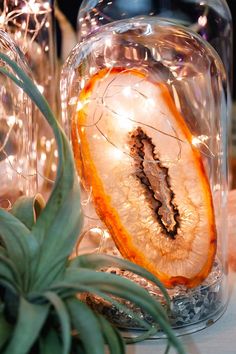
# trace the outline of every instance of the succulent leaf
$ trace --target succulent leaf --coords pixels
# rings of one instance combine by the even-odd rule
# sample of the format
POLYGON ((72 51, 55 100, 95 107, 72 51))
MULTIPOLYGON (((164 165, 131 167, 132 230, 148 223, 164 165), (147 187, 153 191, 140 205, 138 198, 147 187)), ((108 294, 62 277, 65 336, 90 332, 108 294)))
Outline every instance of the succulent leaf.
POLYGON ((30 263, 35 255, 38 249, 38 244, 35 238, 30 233, 29 229, 18 219, 9 213, 3 210, 0 210, 0 234, 3 241, 10 260, 16 264, 19 274, 24 277, 24 288, 26 289, 29 283, 29 279, 30 263))
POLYGON ((61 344, 58 334, 55 330, 51 329, 50 329, 46 335, 40 337, 40 341, 39 345, 40 349, 40 353, 47 354, 61 354, 62 351, 61 344))
POLYGON ((79 188, 77 184, 68 195, 60 209, 55 217, 54 221, 51 224, 50 229, 46 232, 54 236, 51 241, 45 242, 40 257, 40 262, 36 270, 34 287, 33 285, 31 290, 42 288, 48 285, 65 270, 65 267, 67 263, 67 259, 71 253, 76 240, 82 225, 82 216, 77 204, 79 199, 79 188))
POLYGON ((9 282, 10 284, 19 288, 22 286, 21 281, 19 273, 15 266, 15 265, 10 259, 6 257, 6 255, 0 253, 0 284, 1 284, 3 280, 9 282))
POLYGON ((75 258, 70 261, 69 267, 73 268, 80 268, 95 269, 97 270, 106 267, 117 267, 121 269, 125 269, 141 276, 154 283, 161 291, 168 305, 170 305, 170 299, 165 287, 163 285, 157 278, 143 268, 127 260, 119 258, 113 256, 98 254, 89 254, 87 255, 82 255, 75 258))
MULTIPOLYGON (((65 280, 72 283, 76 283, 95 287, 100 290, 114 295, 120 297, 124 298, 130 301, 134 301, 134 297, 136 299, 135 303, 141 307, 143 306, 147 295, 147 291, 133 282, 130 282, 129 280, 113 274, 102 272, 97 272, 92 270, 86 269, 72 269, 68 268, 65 275, 65 280), (144 298, 143 304, 139 304, 140 300, 144 298)), ((152 303, 155 307, 158 312, 159 310, 159 315, 168 321, 167 315, 162 306, 158 302, 154 301, 152 303)))
POLYGON ((66 301, 72 321, 74 326, 77 331, 84 348, 86 354, 105 354, 105 345, 100 325, 95 314, 93 312, 88 306, 81 302, 74 299, 70 299, 66 301), (92 335, 92 340, 87 337, 90 332, 92 335))
POLYGON ((42 196, 39 194, 35 195, 37 196, 31 197, 25 197, 23 196, 18 199, 14 204, 11 210, 11 214, 15 216, 17 218, 30 230, 31 230, 36 221, 36 220, 45 206, 45 203, 42 196))
POLYGON ((57 294, 52 292, 47 292, 42 295, 52 304, 52 305, 55 309, 59 319, 61 331, 62 343, 63 343, 62 350, 62 354, 67 354, 70 352, 71 344, 71 331, 70 320, 65 304, 57 294))
POLYGON ((97 314, 97 317, 100 324, 100 326, 102 330, 105 342, 108 346, 110 350, 110 354, 121 354, 125 353, 125 343, 123 339, 118 330, 114 327, 102 316, 97 314))
POLYGON ((18 315, 17 322, 15 327, 9 344, 3 354, 23 354, 28 353, 38 336, 45 322, 48 315, 49 309, 49 305, 46 304, 42 305, 36 305, 29 302, 21 296, 18 315))
POLYGON ((4 316, 2 312, 0 312, 0 352, 2 352, 2 349, 7 341, 10 337, 12 332, 12 326, 6 321, 4 316))

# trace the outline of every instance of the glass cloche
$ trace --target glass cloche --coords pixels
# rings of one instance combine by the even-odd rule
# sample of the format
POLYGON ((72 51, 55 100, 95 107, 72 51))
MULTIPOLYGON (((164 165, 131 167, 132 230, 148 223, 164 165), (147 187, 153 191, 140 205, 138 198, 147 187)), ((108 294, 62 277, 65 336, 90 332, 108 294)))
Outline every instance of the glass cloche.
MULTIPOLYGON (((170 22, 149 16, 114 22, 100 28, 75 47, 64 66, 61 81, 61 90, 63 121, 67 134, 71 136, 78 173, 81 179, 82 197, 85 219, 84 229, 81 238, 93 245, 91 252, 114 254, 128 259, 146 268, 158 277, 168 289, 172 302, 172 307, 169 315, 171 323, 178 333, 186 333, 203 328, 214 322, 224 311, 227 301, 227 276, 226 259, 227 219, 226 208, 227 186, 227 138, 226 109, 227 95, 225 70, 218 56, 211 46, 198 35, 186 28, 170 22)), ((106 311, 116 323, 125 327, 135 327, 134 323, 94 297, 90 302, 96 304, 101 311, 106 311)), ((156 297, 160 298, 158 291, 140 279, 135 279, 156 297)), ((108 270, 124 276, 133 277, 116 270, 108 270)), ((81 243, 78 247, 79 254, 84 251, 81 243)))

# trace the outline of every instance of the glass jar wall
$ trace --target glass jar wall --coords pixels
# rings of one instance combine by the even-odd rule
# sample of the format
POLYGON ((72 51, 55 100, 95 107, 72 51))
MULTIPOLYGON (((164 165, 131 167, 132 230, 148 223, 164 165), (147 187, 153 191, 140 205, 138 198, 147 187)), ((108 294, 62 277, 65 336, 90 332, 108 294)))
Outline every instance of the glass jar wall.
MULTIPOLYGON (((54 30, 53 0, 34 0, 30 1, 24 0, 2 0, 0 3, 0 28, 4 29, 11 37, 23 52, 32 71, 35 80, 41 93, 45 96, 54 112, 57 113, 57 87, 56 83, 57 79, 56 68, 56 46, 54 30)), ((39 190, 46 198, 53 185, 57 162, 55 141, 51 129, 38 110, 35 111, 36 117, 35 126, 37 137, 38 180, 39 190)))
MULTIPOLYGON (((227 143, 226 106, 227 96, 225 71, 217 55, 201 37, 178 25, 151 17, 140 19, 119 21, 102 28, 75 47, 63 68, 61 83, 62 113, 67 135, 71 134, 76 164, 81 181, 85 222, 82 238, 84 243, 95 243, 90 252, 101 252, 121 256, 143 266, 157 276, 167 287, 172 300, 172 309, 168 316, 177 333, 186 333, 203 328, 216 320, 223 312, 227 302, 226 233, 227 161, 227 143)), ((120 313, 112 319, 125 327, 135 327, 134 322, 124 319, 120 313)), ((161 300, 158 291, 140 279, 135 279, 161 300)), ((90 302, 97 304, 100 310, 112 313, 110 308, 91 297, 90 302)), ((118 274, 133 278, 131 274, 124 274, 117 270, 118 274)), ((84 252, 80 243, 79 252, 84 252)))
MULTIPOLYGON (((36 138, 34 128, 35 124, 32 112, 32 105, 26 94, 8 78, 4 75, 0 74, 0 174, 1 178, 0 195, 0 206, 7 209, 11 209, 11 207, 17 198, 24 195, 31 196, 35 194, 37 189, 36 170, 36 138)), ((28 68, 23 55, 5 31, 0 30, 0 52, 6 54, 13 60, 25 71, 29 73, 29 68, 28 68)), ((5 61, 0 61, 0 67, 6 67, 5 61)), ((8 66, 7 68, 11 73, 12 71, 8 66)))
POLYGON ((226 0, 210 0, 206 1, 198 0, 128 0, 84 0, 81 5, 78 17, 78 27, 77 32, 79 41, 83 40, 88 35, 104 25, 118 20, 131 18, 135 16, 147 15, 152 16, 157 16, 165 18, 186 26, 195 31, 211 44, 216 50, 222 59, 229 75, 230 80, 232 80, 232 19, 226 0))

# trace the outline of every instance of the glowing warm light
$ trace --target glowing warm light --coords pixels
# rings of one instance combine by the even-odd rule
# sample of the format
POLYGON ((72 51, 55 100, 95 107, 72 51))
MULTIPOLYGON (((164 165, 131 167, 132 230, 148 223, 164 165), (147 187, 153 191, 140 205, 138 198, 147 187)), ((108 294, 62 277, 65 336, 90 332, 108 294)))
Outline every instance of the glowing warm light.
POLYGON ((84 105, 84 103, 80 101, 78 101, 76 111, 79 111, 83 109, 84 105))
POLYGON ((41 159, 42 161, 46 161, 47 157, 48 156, 44 153, 41 153, 41 159))
POLYGON ((9 116, 7 120, 7 122, 9 126, 13 126, 16 122, 16 117, 12 115, 13 116, 9 116))
POLYGON ((207 24, 207 17, 205 16, 200 16, 198 19, 198 24, 203 27, 207 24))
POLYGON ((52 172, 56 172, 57 168, 57 166, 54 162, 51 166, 51 168, 52 172))
POLYGON ((131 96, 132 90, 130 86, 125 86, 127 87, 124 87, 122 91, 123 93, 126 97, 131 96))
POLYGON ((21 174, 23 171, 21 167, 17 167, 17 169, 16 170, 18 174, 21 174))
POLYGON ((108 38, 105 40, 106 46, 111 46, 112 44, 112 42, 110 38, 108 38))
POLYGON ((80 86, 81 84, 81 88, 82 90, 85 86, 85 81, 82 77, 81 81, 80 86))
POLYGON ((155 100, 151 98, 147 98, 146 101, 146 106, 148 107, 149 106, 153 108, 154 108, 156 104, 155 105, 155 100))
POLYGON ((11 164, 14 162, 15 158, 15 156, 14 155, 10 155, 9 154, 8 159, 11 164))
POLYGON ((5 16, 3 13, 0 17, 0 27, 2 27, 4 25, 5 21, 5 16))
POLYGON ((44 92, 44 87, 41 85, 37 85, 37 87, 41 94, 45 93, 44 92))
POLYGON ((110 150, 110 155, 112 159, 118 160, 122 160, 122 159, 124 156, 123 152, 116 148, 110 150))
POLYGON ((51 141, 47 140, 45 146, 46 144, 46 151, 49 152, 51 151, 51 144, 52 146, 51 141))
POLYGON ((115 124, 122 130, 126 130, 127 132, 132 130, 133 128, 133 124, 126 112, 121 112, 121 111, 117 114, 119 114, 119 117, 115 120, 115 124))
POLYGON ((209 137, 205 135, 201 135, 197 137, 193 137, 192 140, 192 144, 197 147, 198 146, 200 145, 198 144, 203 144, 205 142, 209 139, 209 137))

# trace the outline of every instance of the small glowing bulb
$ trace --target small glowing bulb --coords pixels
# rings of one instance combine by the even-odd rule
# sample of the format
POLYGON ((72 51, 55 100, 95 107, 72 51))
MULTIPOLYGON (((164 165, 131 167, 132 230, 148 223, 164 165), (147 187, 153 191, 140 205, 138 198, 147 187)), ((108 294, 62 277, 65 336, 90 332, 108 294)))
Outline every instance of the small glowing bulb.
POLYGON ((51 142, 48 140, 47 139, 45 146, 46 144, 46 151, 49 152, 51 151, 51 142))
POLYGON ((57 166, 54 162, 51 167, 52 172, 56 172, 57 170, 57 166))
POLYGON ((12 116, 9 116, 7 120, 7 122, 9 126, 13 126, 16 122, 16 118, 13 114, 12 116))
POLYGON ((156 104, 155 105, 155 100, 151 98, 149 98, 146 100, 146 104, 149 106, 154 108, 156 104))
POLYGON ((76 112, 77 110, 77 112, 83 109, 84 105, 80 100, 77 104, 76 112))
POLYGON ((131 96, 131 94, 132 90, 130 86, 125 86, 127 87, 124 87, 123 91, 122 89, 123 94, 127 97, 131 96))
POLYGON ((43 5, 45 9, 50 10, 51 10, 51 8, 49 2, 45 2, 43 5))
POLYGON ((119 114, 119 116, 116 120, 117 126, 122 130, 129 131, 133 130, 133 124, 131 120, 129 119, 132 118, 127 116, 124 114, 119 114))
POLYGON ((207 24, 207 17, 205 16, 200 16, 198 19, 198 24, 203 27, 207 24))
POLYGON ((118 149, 114 148, 116 149, 112 149, 111 153, 111 157, 116 160, 121 160, 123 157, 123 152, 118 149))
POLYGON ((43 94, 44 90, 44 87, 41 85, 37 85, 37 87, 41 94, 43 94))
POLYGON ((197 137, 193 137, 192 140, 192 144, 195 146, 199 146, 197 145, 201 144, 201 140, 197 137))
POLYGON ((106 46, 110 47, 112 44, 112 42, 110 38, 108 38, 105 40, 106 46))
POLYGON ((5 16, 3 13, 0 17, 0 27, 3 26, 4 26, 6 17, 5 16))
POLYGON ((48 156, 44 153, 41 153, 41 159, 42 161, 46 161, 47 157, 48 156))
POLYGON ((15 159, 14 155, 10 155, 9 154, 8 159, 10 163, 10 164, 14 164, 13 163, 15 159))
POLYGON ((84 89, 85 85, 85 81, 82 77, 81 82, 81 89, 84 89))

